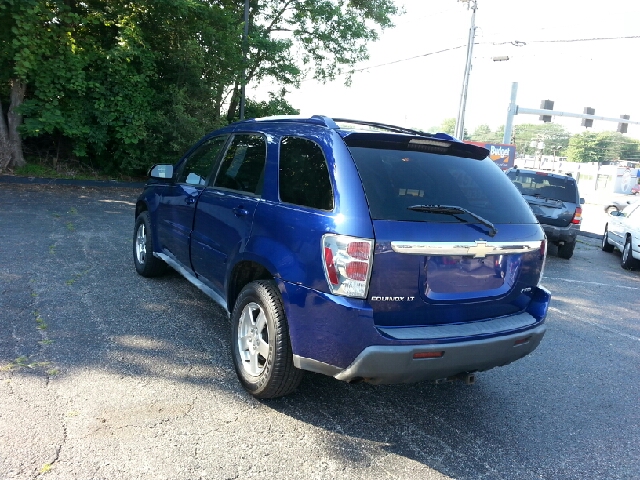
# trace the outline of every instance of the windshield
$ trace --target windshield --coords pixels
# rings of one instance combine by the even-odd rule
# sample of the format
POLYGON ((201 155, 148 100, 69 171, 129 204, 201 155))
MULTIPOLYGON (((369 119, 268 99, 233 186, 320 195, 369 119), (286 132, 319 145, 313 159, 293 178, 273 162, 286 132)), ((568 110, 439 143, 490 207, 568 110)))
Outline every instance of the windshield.
POLYGON ((543 173, 529 172, 524 172, 517 170, 513 170, 507 173, 509 178, 523 195, 536 196, 542 197, 546 199, 559 200, 563 202, 578 203, 578 197, 576 184, 573 179, 566 177, 554 177, 543 173))
POLYGON ((504 173, 489 159, 481 160, 409 150, 358 147, 350 146, 350 150, 362 179, 372 218, 379 220, 401 220, 446 223, 461 221, 449 212, 440 212, 436 209, 409 209, 415 205, 457 207, 475 215, 466 215, 464 219, 470 223, 517 224, 538 223, 529 207, 504 173))

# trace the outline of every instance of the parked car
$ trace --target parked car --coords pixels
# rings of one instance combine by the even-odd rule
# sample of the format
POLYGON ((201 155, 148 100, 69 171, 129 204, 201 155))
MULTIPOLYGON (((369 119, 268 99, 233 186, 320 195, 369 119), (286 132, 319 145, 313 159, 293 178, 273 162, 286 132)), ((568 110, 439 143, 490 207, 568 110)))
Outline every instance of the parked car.
POLYGON ((612 252, 616 247, 622 252, 621 261, 621 266, 626 269, 632 269, 640 267, 640 200, 628 206, 621 211, 615 211, 610 213, 604 232, 602 240, 602 250, 606 252, 612 252))
POLYGON ((176 165, 154 165, 148 183, 136 202, 133 257, 136 271, 146 278, 162 274, 170 265, 222 306, 230 314, 232 356, 238 378, 247 391, 259 398, 279 397, 296 390, 304 370, 325 374, 347 382, 395 383, 428 380, 475 380, 475 373, 512 362, 532 352, 543 338, 550 293, 539 285, 546 257, 545 235, 528 206, 484 148, 465 144, 445 134, 430 134, 388 125, 315 116, 307 118, 276 117, 238 122, 204 136, 176 165))
POLYGON ((543 228, 549 242, 558 246, 558 257, 566 259, 570 259, 573 255, 582 219, 582 206, 584 199, 579 196, 577 183, 574 178, 569 175, 558 174, 542 171, 516 168, 506 171, 507 175, 524 197, 543 228))
POLYGON ((640 184, 635 184, 637 185, 632 186, 631 190, 631 194, 636 195, 640 195, 640 184))
POLYGON ((621 211, 633 202, 623 197, 615 197, 617 198, 612 198, 605 202, 604 209, 605 213, 610 213, 614 211, 621 211))

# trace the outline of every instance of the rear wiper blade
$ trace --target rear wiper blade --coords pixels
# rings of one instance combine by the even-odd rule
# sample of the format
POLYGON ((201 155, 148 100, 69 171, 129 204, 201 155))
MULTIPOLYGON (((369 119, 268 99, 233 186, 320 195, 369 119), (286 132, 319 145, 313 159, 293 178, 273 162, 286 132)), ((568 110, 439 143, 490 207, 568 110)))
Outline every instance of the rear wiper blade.
POLYGON ((410 210, 427 213, 443 214, 455 216, 464 222, 465 220, 459 218, 457 215, 464 214, 469 215, 486 226, 491 230, 489 234, 492 237, 496 235, 498 231, 496 227, 491 222, 476 214, 462 207, 446 205, 415 205, 407 207, 410 210))

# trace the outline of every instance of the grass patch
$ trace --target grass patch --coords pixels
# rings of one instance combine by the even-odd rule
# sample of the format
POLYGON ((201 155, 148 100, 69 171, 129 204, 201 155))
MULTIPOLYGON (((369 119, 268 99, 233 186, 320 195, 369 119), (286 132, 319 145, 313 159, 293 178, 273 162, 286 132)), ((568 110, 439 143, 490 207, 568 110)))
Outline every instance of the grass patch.
POLYGON ((49 345, 54 343, 54 340, 49 339, 45 339, 38 342, 38 343, 42 345, 49 345))
POLYGON ((20 368, 27 368, 34 369, 40 367, 45 367, 51 364, 48 362, 30 362, 27 356, 21 356, 17 358, 12 362, 0 368, 0 370, 6 371, 15 369, 20 368))
POLYGON ((52 465, 47 463, 48 464, 44 464, 42 468, 40 469, 39 473, 41 474, 45 474, 49 472, 52 468, 52 465))
POLYGON ((56 245, 54 244, 49 246, 49 252, 51 255, 55 255, 56 251, 55 253, 56 245))
POLYGON ((43 330, 47 328, 47 324, 37 311, 34 313, 37 326, 35 327, 38 329, 43 330))
POLYGON ((67 230, 71 231, 71 232, 75 231, 75 225, 71 222, 67 222, 66 225, 67 230))
POLYGON ((49 178, 79 180, 106 180, 111 181, 115 180, 125 182, 145 182, 147 177, 130 176, 119 173, 109 175, 92 168, 91 166, 76 160, 63 160, 61 159, 54 164, 53 159, 45 159, 33 157, 28 157, 24 166, 15 169, 13 173, 18 176, 49 178))
POLYGON ((77 215, 78 213, 77 209, 75 207, 71 207, 68 213, 72 214, 73 215, 77 215))

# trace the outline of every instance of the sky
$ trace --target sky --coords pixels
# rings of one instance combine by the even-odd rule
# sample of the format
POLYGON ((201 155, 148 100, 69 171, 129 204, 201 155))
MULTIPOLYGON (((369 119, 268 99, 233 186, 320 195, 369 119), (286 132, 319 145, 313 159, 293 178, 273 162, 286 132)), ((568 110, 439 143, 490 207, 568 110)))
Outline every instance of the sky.
MULTIPOLYGON (((554 100, 554 110, 582 113, 584 107, 595 107, 595 115, 614 118, 626 113, 634 120, 640 120, 640 0, 477 0, 476 34, 466 108, 465 127, 471 134, 478 125, 486 124, 495 129, 505 123, 513 81, 518 83, 517 105, 527 108, 539 108, 542 99, 554 100), (601 40, 561 42, 556 41, 626 36, 638 36, 633 39, 601 40), (495 56, 509 56, 509 61, 492 61, 495 56), (520 46, 512 45, 516 41, 525 43, 520 46)), ((304 115, 318 114, 387 123, 426 130, 439 125, 444 119, 457 117, 462 87, 471 14, 465 3, 454 0, 397 0, 396 4, 403 6, 405 13, 395 19, 395 28, 384 30, 378 41, 369 45, 370 59, 353 67, 361 70, 354 74, 351 87, 344 86, 344 76, 324 85, 312 80, 304 80, 299 89, 290 91, 287 100, 304 115)), ((561 123, 571 134, 585 131, 577 118, 554 117, 554 122, 561 123)), ((592 131, 615 130, 617 126, 614 122, 595 121, 592 131)), ((541 123, 535 115, 517 115, 513 123, 541 123)), ((628 136, 640 139, 640 125, 629 125, 628 136)), ((247 95, 266 98, 264 85, 252 93, 249 85, 247 95)))

